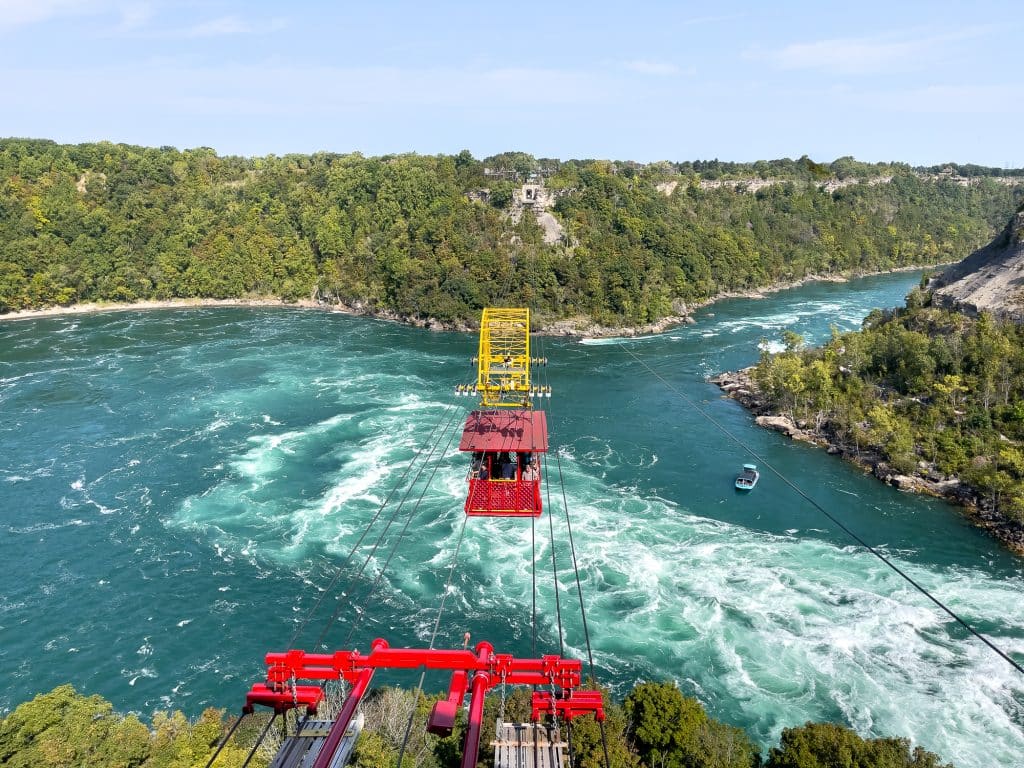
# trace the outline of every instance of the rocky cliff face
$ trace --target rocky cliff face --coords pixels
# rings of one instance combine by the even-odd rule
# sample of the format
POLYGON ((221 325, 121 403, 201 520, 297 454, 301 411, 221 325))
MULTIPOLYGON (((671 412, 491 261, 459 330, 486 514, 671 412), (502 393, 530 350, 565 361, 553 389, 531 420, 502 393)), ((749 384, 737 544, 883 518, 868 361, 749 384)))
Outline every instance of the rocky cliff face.
POLYGON ((941 307, 957 310, 974 316, 983 311, 1024 323, 1024 206, 1021 206, 1002 233, 986 246, 976 251, 959 263, 951 267, 934 280, 930 287, 934 289, 932 302, 941 307))

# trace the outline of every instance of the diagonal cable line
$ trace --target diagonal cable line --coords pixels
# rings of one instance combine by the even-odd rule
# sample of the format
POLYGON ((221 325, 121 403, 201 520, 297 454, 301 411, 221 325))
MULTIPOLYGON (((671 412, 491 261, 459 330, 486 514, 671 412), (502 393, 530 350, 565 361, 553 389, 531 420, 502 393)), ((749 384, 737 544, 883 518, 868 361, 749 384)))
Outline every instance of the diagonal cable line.
POLYGON ((337 568, 329 584, 321 593, 316 602, 306 614, 288 642, 288 648, 295 647, 296 641, 319 609, 324 600, 337 584, 355 553, 362 544, 372 527, 377 521, 395 493, 404 483, 413 467, 430 444, 436 431, 453 406, 450 404, 432 428, 423 445, 410 461, 406 467, 402 475, 390 490, 388 494, 344 560, 337 568))
MULTIPOLYGON (((379 569, 376 577, 370 589, 364 597, 361 606, 365 609, 382 580, 387 569, 398 550, 407 532, 421 505, 427 491, 441 464, 445 460, 447 453, 459 429, 453 429, 445 446, 440 455, 435 461, 430 475, 423 484, 421 492, 394 544, 383 566, 379 569)), ((354 633, 359 626, 365 613, 364 611, 356 611, 356 619, 351 625, 344 644, 348 646, 354 633)))
POLYGON ((766 467, 795 492, 863 547, 901 577, 960 625, 1018 671, 1024 675, 1024 667, 982 634, 880 552, 828 511, 753 449, 733 434, 689 397, 647 364, 645 360, 637 355, 625 345, 618 344, 625 352, 669 389, 732 441, 766 467))
MULTIPOLYGON (((431 458, 443 439, 445 431, 449 429, 459 411, 453 411, 453 415, 449 419, 437 441, 431 448, 416 475, 406 490, 404 495, 357 572, 351 579, 347 590, 339 597, 335 608, 327 624, 321 632, 314 647, 319 647, 323 642, 327 634, 337 619, 344 604, 343 599, 349 596, 352 609, 357 612, 361 605, 351 599, 351 590, 362 576, 377 550, 382 543, 388 531, 397 518, 420 478, 426 469, 431 458)), ((416 505, 411 514, 415 514, 419 501, 416 505)), ((363 601, 368 601, 370 595, 366 595, 363 601)), ((450 437, 447 445, 451 443, 450 437)), ((436 474, 436 465, 434 470, 436 474)))
MULTIPOLYGON (((450 590, 456 564, 463 540, 469 515, 464 515, 456 547, 450 563, 449 571, 428 648, 433 649, 447 598, 450 590)), ((410 712, 396 764, 400 768, 410 735, 423 685, 425 678, 426 668, 421 673, 414 696, 412 708, 410 712)))
MULTIPOLYGON (((591 679, 596 686, 597 679, 581 581, 579 571, 578 561, 574 543, 564 478, 560 458, 560 454, 557 450, 555 453, 561 490, 563 507, 573 566, 581 616, 585 639, 591 679)), ((601 735, 605 768, 610 768, 610 759, 604 722, 599 720, 598 723, 601 735)), ((568 736, 570 748, 570 765, 572 761, 572 741, 571 726, 568 730, 568 736)), ((547 385, 547 370, 545 366, 543 375, 545 385, 547 385)), ((543 351, 544 347, 543 339, 540 344, 543 351)), ((550 413, 550 405, 545 412, 550 413)), ((549 507, 549 516, 553 511, 549 507)))

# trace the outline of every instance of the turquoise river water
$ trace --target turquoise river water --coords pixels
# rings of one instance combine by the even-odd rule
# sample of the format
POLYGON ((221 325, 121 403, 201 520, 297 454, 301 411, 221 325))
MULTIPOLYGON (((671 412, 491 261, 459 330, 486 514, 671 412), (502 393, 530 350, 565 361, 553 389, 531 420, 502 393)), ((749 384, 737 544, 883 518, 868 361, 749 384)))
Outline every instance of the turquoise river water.
MULTIPOLYGON (((264 652, 283 649, 415 454, 470 402, 453 396, 453 385, 471 380, 476 338, 315 311, 220 308, 66 316, 0 325, 0 712, 65 681, 143 715, 171 706, 195 714, 208 705, 238 709, 250 684, 260 680, 264 652)), ((736 436, 1018 659, 1024 659, 1024 568, 943 502, 896 492, 832 456, 756 427, 749 414, 704 381, 708 375, 754 362, 762 336, 775 344, 786 327, 821 342, 832 324, 852 330, 873 307, 897 306, 919 275, 906 272, 841 284, 809 285, 760 300, 728 300, 700 312, 696 323, 653 338, 593 341, 543 340, 554 397, 547 404, 555 460, 548 463, 549 478, 562 469, 598 675, 621 692, 640 679, 671 678, 721 719, 745 728, 763 745, 774 741, 783 727, 811 720, 843 721, 867 735, 903 735, 964 767, 1023 764, 1024 678, 854 543, 770 472, 744 497, 731 484, 747 454, 631 358, 623 344, 736 436)), ((366 571, 387 567, 374 595, 367 575, 355 583, 358 613, 330 594, 296 643, 311 649, 338 606, 326 645, 366 649, 375 635, 408 646, 428 643, 462 522, 466 463, 451 446, 428 485, 426 471, 366 571), (422 500, 404 537, 400 527, 422 491, 422 500)), ((470 519, 440 626, 438 645, 460 647, 465 632, 519 655, 532 653, 531 524, 527 520, 470 519)), ((586 658, 559 484, 550 496, 566 653, 586 658)), ((558 652, 558 629, 547 517, 537 524, 538 652, 558 652)), ((359 550, 365 559, 394 502, 359 550)))

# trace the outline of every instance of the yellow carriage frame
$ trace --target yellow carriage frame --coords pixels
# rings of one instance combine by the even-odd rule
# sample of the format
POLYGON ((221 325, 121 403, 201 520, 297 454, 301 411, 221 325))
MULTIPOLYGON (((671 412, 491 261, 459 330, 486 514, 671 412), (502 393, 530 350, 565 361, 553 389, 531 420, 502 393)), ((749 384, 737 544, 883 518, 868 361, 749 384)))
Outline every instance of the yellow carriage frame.
POLYGON ((482 316, 479 340, 477 392, 480 396, 480 405, 484 407, 530 407, 530 310, 526 308, 484 308, 482 316))

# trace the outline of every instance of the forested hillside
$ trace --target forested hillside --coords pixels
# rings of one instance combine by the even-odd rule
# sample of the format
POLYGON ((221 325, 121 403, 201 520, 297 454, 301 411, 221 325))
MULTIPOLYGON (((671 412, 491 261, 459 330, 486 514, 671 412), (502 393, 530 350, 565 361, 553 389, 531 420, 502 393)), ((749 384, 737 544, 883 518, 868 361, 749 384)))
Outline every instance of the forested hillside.
POLYGON ((109 144, 58 145, 46 140, 0 139, 0 312, 78 302, 203 297, 275 296, 290 300, 310 297, 442 320, 471 319, 487 303, 527 304, 550 318, 586 314, 604 323, 644 323, 723 292, 793 281, 809 274, 856 273, 955 260, 987 240, 1006 219, 1023 189, 1000 171, 972 166, 915 170, 903 165, 867 165, 845 158, 823 166, 806 158, 743 165, 713 162, 651 164, 541 160, 515 152, 478 161, 467 152, 454 156, 287 155, 256 158, 221 157, 209 149, 147 148, 109 144), (520 182, 542 178, 557 199, 554 212, 566 231, 561 243, 545 244, 534 217, 525 214, 515 225, 507 210, 520 182))

